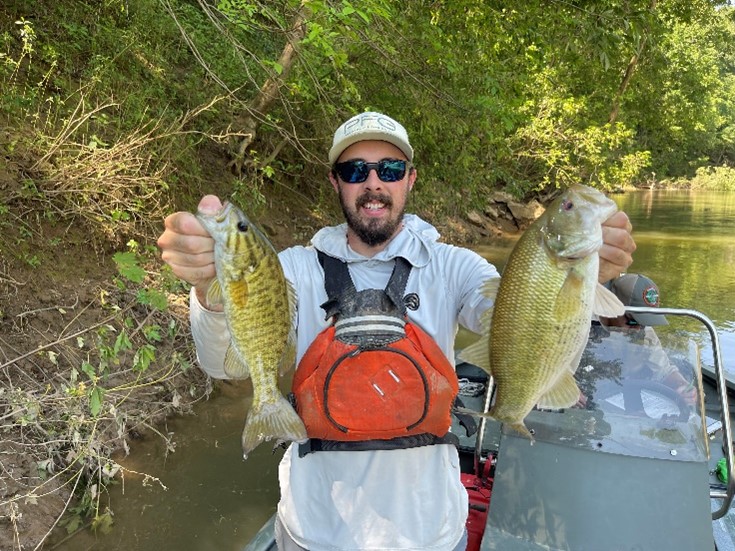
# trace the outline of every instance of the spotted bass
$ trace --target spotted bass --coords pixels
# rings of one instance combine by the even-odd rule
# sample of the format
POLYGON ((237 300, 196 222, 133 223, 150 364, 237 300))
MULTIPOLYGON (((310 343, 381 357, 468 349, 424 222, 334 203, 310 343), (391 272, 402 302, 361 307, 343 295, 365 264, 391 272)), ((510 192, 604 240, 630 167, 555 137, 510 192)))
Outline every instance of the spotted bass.
POLYGON ((280 392, 278 385, 278 375, 287 372, 295 364, 295 293, 291 284, 285 277, 275 249, 265 235, 233 204, 227 203, 215 215, 198 212, 197 217, 215 241, 214 255, 217 277, 208 288, 207 301, 211 304, 222 304, 231 336, 231 343, 226 353, 224 371, 231 378, 251 378, 253 389, 252 404, 248 412, 242 436, 242 445, 244 458, 263 441, 305 441, 307 437, 304 424, 291 405, 280 392))
POLYGON ((495 300, 493 308, 485 313, 483 319, 484 335, 460 354, 461 358, 482 368, 493 377, 497 386, 495 400, 487 416, 507 424, 519 432, 533 439, 523 421, 534 406, 557 409, 575 405, 581 396, 574 376, 588 338, 592 316, 616 317, 624 313, 625 307, 614 294, 598 283, 599 259, 598 252, 603 242, 601 224, 617 211, 616 204, 599 191, 586 186, 576 185, 563 192, 524 233, 513 249, 501 277, 487 281, 482 290, 484 295, 495 300))

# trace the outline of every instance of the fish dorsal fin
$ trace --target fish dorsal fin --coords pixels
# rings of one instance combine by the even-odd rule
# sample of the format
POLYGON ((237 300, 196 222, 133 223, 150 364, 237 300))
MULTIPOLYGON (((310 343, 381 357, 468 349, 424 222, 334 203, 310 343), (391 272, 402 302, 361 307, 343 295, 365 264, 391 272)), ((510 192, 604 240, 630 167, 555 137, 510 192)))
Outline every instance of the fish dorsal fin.
POLYGON ((497 295, 501 280, 501 277, 493 277, 484 281, 480 287, 480 293, 485 297, 494 300, 497 295))
POLYGON ((578 402, 580 397, 580 391, 574 378, 570 371, 565 370, 556 382, 539 400, 537 405, 541 408, 558 409, 570 407, 578 402))
POLYGON ((296 357, 296 332, 292 329, 289 333, 287 341, 279 363, 279 374, 283 375, 295 367, 296 357))
POLYGON ((207 304, 212 305, 220 305, 224 303, 222 289, 218 279, 214 278, 211 282, 208 288, 206 295, 207 304))
POLYGON ((477 341, 463 349, 458 356, 461 361, 476 365, 482 369, 491 376, 489 337, 488 334, 483 334, 477 341))
POLYGON ((230 345, 226 353, 224 363, 224 371, 227 376, 233 379, 247 379, 250 375, 250 371, 248 365, 240 357, 237 353, 234 347, 230 345))
MULTIPOLYGON (((492 376, 490 362, 489 337, 493 311, 492 307, 484 311, 480 318, 481 328, 481 337, 474 343, 462 350, 459 355, 460 360, 477 366, 492 376)), ((494 277, 486 280, 480 287, 480 293, 485 297, 492 300, 496 298, 500 284, 501 277, 494 277)))
POLYGON ((295 288, 290 280, 286 279, 286 291, 288 302, 288 318, 293 328, 295 326, 296 314, 297 294, 295 288))
POLYGON ((288 320, 290 328, 286 343, 279 365, 279 374, 283 375, 295 367, 296 357, 296 333, 295 329, 296 317, 296 303, 297 295, 294 287, 290 280, 286 280, 286 287, 288 302, 288 320))
MULTIPOLYGON (((497 295, 501 279, 500 277, 494 277, 487 280, 481 285, 479 290, 482 295, 486 298, 494 301, 497 295)), ((493 312, 493 307, 490 307, 482 313, 480 318, 481 328, 481 334, 489 336, 490 329, 493 312)))
POLYGON ((616 295, 604 286, 598 283, 596 288, 594 300, 593 313, 598 316, 609 318, 614 318, 623 315, 625 312, 625 307, 616 295))

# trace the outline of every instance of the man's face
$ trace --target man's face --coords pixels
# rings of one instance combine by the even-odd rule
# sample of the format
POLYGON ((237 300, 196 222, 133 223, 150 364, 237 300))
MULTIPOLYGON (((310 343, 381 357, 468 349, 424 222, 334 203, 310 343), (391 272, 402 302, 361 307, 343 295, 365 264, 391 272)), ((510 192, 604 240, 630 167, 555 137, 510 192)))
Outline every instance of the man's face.
MULTIPOLYGON (((375 247, 386 243, 400 230, 408 194, 413 185, 416 175, 415 171, 407 170, 402 180, 391 182, 380 181, 376 170, 370 170, 366 181, 361 183, 347 183, 330 173, 330 179, 339 195, 341 206, 349 228, 354 235, 368 247, 375 247)), ((391 144, 381 141, 364 141, 354 144, 345 150, 339 158, 338 162, 361 160, 368 162, 378 162, 385 159, 407 159, 401 150, 391 144)))

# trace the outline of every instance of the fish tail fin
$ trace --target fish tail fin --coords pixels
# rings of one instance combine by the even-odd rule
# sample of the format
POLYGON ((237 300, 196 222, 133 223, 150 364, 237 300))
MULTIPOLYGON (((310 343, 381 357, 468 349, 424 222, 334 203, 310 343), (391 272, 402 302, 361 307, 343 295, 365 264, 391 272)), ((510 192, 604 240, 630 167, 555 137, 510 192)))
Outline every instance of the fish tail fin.
POLYGON ((278 441, 287 441, 304 442, 307 438, 306 429, 303 422, 291 405, 283 396, 278 396, 276 403, 267 403, 252 407, 248 414, 242 436, 243 459, 247 459, 250 452, 263 442, 274 438, 278 441))

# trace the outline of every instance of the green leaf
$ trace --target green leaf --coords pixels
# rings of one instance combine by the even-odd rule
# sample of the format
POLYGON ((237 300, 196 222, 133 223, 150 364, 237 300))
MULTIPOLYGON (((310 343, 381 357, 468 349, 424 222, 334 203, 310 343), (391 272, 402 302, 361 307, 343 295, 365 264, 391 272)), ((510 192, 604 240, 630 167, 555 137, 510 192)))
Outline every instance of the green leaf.
POLYGON ((96 374, 97 376, 94 366, 93 366, 88 362, 84 361, 81 366, 81 370, 88 376, 90 380, 95 380, 96 374))
POLYGON ((147 326, 143 328, 143 332, 147 340, 154 342, 159 342, 162 340, 161 333, 161 328, 158 324, 147 326))
POLYGON ((118 272, 124 277, 135 283, 141 283, 145 277, 145 271, 139 266, 137 257, 134 253, 128 252, 118 252, 113 255, 113 259, 117 265, 118 272))
POLYGON ((141 347, 135 354, 133 365, 133 370, 139 372, 143 372, 147 370, 151 363, 155 358, 155 346, 148 344, 141 347))
POLYGON ((109 534, 112 528, 113 522, 112 516, 110 512, 106 510, 106 512, 98 516, 93 520, 92 525, 92 530, 98 530, 104 534, 109 534))
POLYGON ((95 418, 100 412, 104 398, 104 389, 98 386, 95 386, 90 393, 89 402, 90 412, 95 418))
POLYGON ((152 289, 143 289, 138 291, 137 298, 141 304, 148 305, 158 310, 163 311, 168 307, 168 302, 167 297, 163 292, 152 289))
POLYGON ((124 330, 118 334, 114 345, 113 352, 114 356, 116 356, 122 351, 129 350, 132 348, 132 344, 126 332, 124 330))

